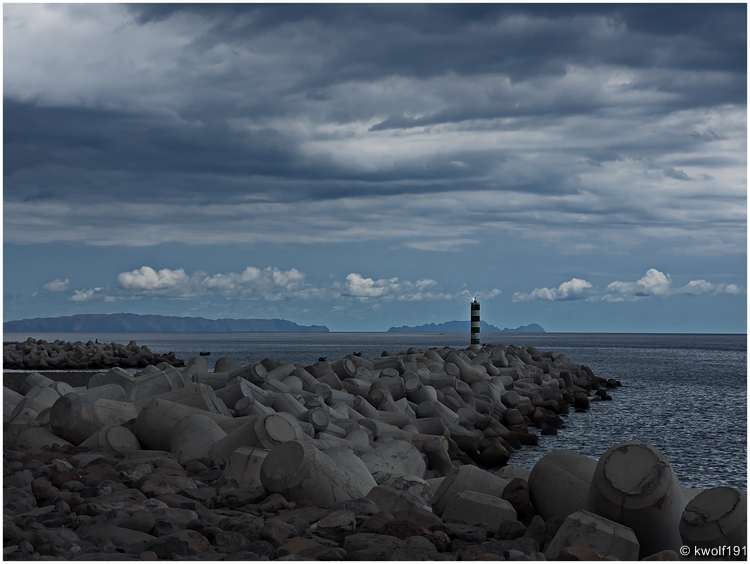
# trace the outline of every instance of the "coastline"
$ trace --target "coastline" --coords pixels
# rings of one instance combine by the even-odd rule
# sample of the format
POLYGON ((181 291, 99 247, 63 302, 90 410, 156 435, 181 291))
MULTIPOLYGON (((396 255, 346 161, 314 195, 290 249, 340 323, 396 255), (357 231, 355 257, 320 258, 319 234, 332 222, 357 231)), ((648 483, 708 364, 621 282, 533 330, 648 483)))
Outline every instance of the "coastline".
MULTIPOLYGON (((660 497, 644 516, 620 517, 617 535, 629 539, 627 549, 605 544, 611 507, 620 507, 597 475, 600 467, 630 466, 621 456, 635 457, 635 466, 651 476, 651 464, 669 467, 669 462, 657 448, 639 441, 615 444, 598 460, 567 450, 553 450, 529 468, 513 465, 512 452, 534 447, 539 438, 530 427, 549 435, 566 434, 563 420, 584 416, 593 404, 604 406, 618 381, 595 376, 591 369, 560 354, 530 346, 485 345, 458 349, 411 349, 369 357, 351 353, 333 360, 290 365, 267 357, 257 363, 239 364, 227 356, 217 359, 212 372, 205 357, 192 357, 182 370, 166 364, 131 370, 46 371, 26 381, 31 372, 3 373, 24 384, 26 404, 5 427, 5 452, 14 469, 6 478, 5 514, 21 525, 31 517, 48 530, 63 523, 72 531, 66 545, 50 549, 19 531, 9 552, 16 559, 30 559, 37 548, 42 556, 78 556, 109 553, 113 544, 135 559, 170 559, 176 543, 187 543, 181 556, 285 559, 294 556, 331 560, 428 560, 492 558, 519 559, 585 555, 565 545, 569 530, 581 530, 590 546, 610 546, 584 556, 609 555, 628 560, 651 555, 676 556, 679 520, 691 497, 716 496, 715 487, 703 492, 681 488, 673 471, 659 473, 659 487, 667 487, 674 499, 665 514, 660 497), (92 388, 78 392, 83 401, 61 397, 67 388, 56 383, 87 383, 93 376, 92 388), (26 470, 41 460, 50 467, 50 476, 28 482, 26 470), (44 502, 58 496, 66 505, 30 505, 28 494, 44 502), (133 519, 140 524, 138 542, 125 542, 133 519), (97 420, 97 401, 114 423, 97 420), (82 407, 63 417, 70 402, 82 407), (220 530, 241 533, 230 539, 216 532, 220 530), (589 491, 597 491, 596 504, 589 505, 589 491), (119 508, 110 524, 109 508, 119 508), (52 402, 47 412, 38 401, 52 402)), ((623 493, 633 481, 624 477, 623 493)))

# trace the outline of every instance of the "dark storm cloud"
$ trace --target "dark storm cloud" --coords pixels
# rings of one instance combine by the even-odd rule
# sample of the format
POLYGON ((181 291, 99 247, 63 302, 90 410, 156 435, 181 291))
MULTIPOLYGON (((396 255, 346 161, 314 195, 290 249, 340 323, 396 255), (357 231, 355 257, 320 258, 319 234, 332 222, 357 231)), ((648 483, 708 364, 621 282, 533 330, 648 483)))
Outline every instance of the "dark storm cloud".
MULTIPOLYGON (((482 192, 501 200, 476 211, 489 224, 527 226, 531 217, 518 212, 525 205, 545 212, 558 209, 594 224, 611 217, 611 224, 674 224, 643 200, 665 182, 674 182, 708 194, 742 185, 744 151, 739 133, 746 103, 746 5, 710 5, 316 4, 131 4, 9 6, 5 21, 4 163, 5 198, 15 213, 56 200, 70 203, 83 214, 70 236, 85 232, 83 216, 100 233, 112 219, 87 206, 126 196, 131 204, 167 203, 196 208, 216 223, 202 227, 219 237, 227 225, 260 231, 261 219, 247 222, 232 204, 325 204, 315 225, 341 225, 342 206, 358 198, 374 198, 343 233, 383 230, 373 224, 412 195, 426 209, 433 199, 452 203, 460 192, 482 192), (25 21, 41 14, 52 32, 42 33, 25 21)), ((468 215, 444 206, 439 223, 469 241, 473 226, 464 223, 468 215)), ((274 207, 263 229, 288 212, 274 207)), ((681 206, 666 196, 659 211, 681 206)), ((725 211, 706 208, 713 221, 725 211)), ((61 214, 56 228, 63 230, 67 215, 61 214)), ((182 240, 179 228, 168 240, 182 240)), ((6 236, 16 222, 6 220, 6 236)), ((392 227, 405 222, 394 215, 392 227)))

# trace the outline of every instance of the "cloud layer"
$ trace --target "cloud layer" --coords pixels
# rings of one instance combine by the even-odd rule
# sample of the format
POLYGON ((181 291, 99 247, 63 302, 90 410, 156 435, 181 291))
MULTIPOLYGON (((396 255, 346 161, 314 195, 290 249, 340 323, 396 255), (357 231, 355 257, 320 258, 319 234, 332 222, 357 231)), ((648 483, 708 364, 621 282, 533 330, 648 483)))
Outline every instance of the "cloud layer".
POLYGON ((456 251, 511 231, 539 238, 535 225, 542 221, 575 248, 611 248, 626 236, 633 241, 657 238, 674 247, 705 253, 735 251, 745 247, 746 138, 745 9, 743 5, 574 6, 340 5, 11 5, 5 8, 4 128, 5 240, 14 243, 78 242, 96 245, 151 245, 178 241, 187 243, 270 242, 305 243, 386 240, 415 250, 456 251))
POLYGON ((636 301, 643 298, 654 297, 665 297, 680 294, 696 295, 703 294, 721 294, 738 295, 744 292, 742 287, 735 284, 714 284, 702 279, 698 280, 692 280, 682 287, 673 288, 671 276, 653 268, 648 270, 644 276, 634 282, 615 281, 608 284, 603 294, 598 292, 590 282, 581 279, 575 278, 563 283, 557 288, 536 288, 528 293, 515 292, 511 301, 516 302, 543 301, 567 301, 578 300, 597 301, 602 300, 611 302, 636 301))
MULTIPOLYGON (((233 272, 209 274, 200 270, 188 275, 184 269, 154 269, 148 266, 117 274, 117 284, 74 291, 69 299, 78 302, 97 300, 121 300, 154 297, 178 299, 194 299, 206 296, 218 296, 230 299, 274 301, 283 300, 332 300, 355 299, 362 302, 373 301, 429 301, 466 300, 465 292, 461 290, 450 292, 442 290, 436 280, 422 279, 414 281, 404 280, 394 277, 387 279, 373 279, 354 272, 347 275, 343 282, 335 281, 325 284, 307 283, 306 274, 294 268, 285 271, 270 266, 263 269, 250 265, 240 273, 233 272)), ((487 299, 493 299, 502 293, 500 289, 495 288, 482 291, 481 295, 487 299)), ((56 288, 59 281, 53 281, 56 288)))

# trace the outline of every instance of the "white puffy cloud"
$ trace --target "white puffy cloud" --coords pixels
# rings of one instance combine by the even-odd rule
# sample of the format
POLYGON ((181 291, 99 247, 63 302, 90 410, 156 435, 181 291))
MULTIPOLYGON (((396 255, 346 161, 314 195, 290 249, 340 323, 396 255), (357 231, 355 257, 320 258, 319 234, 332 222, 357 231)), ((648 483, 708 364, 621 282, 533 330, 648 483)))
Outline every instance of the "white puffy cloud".
POLYGON ((557 288, 537 288, 527 294, 518 292, 514 293, 512 299, 513 302, 522 302, 538 300, 560 301, 567 300, 578 300, 587 298, 593 287, 591 283, 585 280, 576 278, 572 279, 559 285, 557 288))
POLYGON ((607 286, 607 293, 601 299, 614 302, 625 301, 633 301, 643 298, 658 296, 665 297, 680 294, 694 295, 707 294, 723 294, 737 295, 742 292, 742 287, 735 284, 715 284, 702 279, 689 281, 684 287, 673 288, 671 276, 653 268, 648 270, 644 276, 635 282, 614 281, 607 286))
POLYGON ((80 302, 89 301, 100 298, 102 296, 98 293, 101 291, 101 288, 97 287, 86 290, 75 290, 73 296, 70 297, 70 300, 80 302))
POLYGON ((202 292, 213 292, 228 296, 233 295, 254 298, 263 298, 269 300, 275 300, 287 298, 299 298, 322 297, 323 290, 305 283, 305 274, 294 268, 284 271, 274 267, 269 267, 262 269, 249 265, 243 272, 222 274, 208 275, 201 273, 203 277, 197 281, 198 286, 202 292))
POLYGON ((147 265, 129 272, 123 272, 118 275, 118 283, 122 289, 148 294, 173 295, 191 295, 189 287, 190 278, 183 269, 171 270, 167 268, 157 271, 147 265))
POLYGON ((642 278, 635 282, 627 282, 617 281, 610 283, 607 287, 607 291, 616 297, 635 298, 651 296, 663 296, 668 295, 671 291, 671 277, 653 268, 648 270, 642 278))
POLYGON ((743 289, 742 287, 734 284, 728 284, 723 290, 723 292, 732 295, 738 295, 742 293, 743 289))
POLYGON ((43 289, 53 292, 63 292, 68 291, 70 284, 70 280, 66 278, 64 280, 59 278, 48 282, 43 285, 43 289))
POLYGON ((372 278, 366 278, 357 273, 351 273, 346 277, 345 294, 364 301, 374 298, 379 298, 387 300, 415 301, 436 300, 447 300, 455 298, 452 294, 437 291, 438 283, 431 279, 423 279, 415 281, 401 281, 397 278, 372 280, 372 278))

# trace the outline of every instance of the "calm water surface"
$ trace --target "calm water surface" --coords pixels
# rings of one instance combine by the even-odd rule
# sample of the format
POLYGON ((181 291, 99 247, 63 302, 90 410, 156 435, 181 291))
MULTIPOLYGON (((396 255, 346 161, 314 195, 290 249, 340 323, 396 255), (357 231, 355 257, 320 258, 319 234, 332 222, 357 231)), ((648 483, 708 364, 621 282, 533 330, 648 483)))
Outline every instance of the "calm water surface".
MULTIPOLYGON (((575 362, 588 365, 597 376, 619 379, 624 385, 613 392, 613 402, 593 402, 590 412, 569 414, 558 436, 540 436, 540 446, 525 448, 513 455, 511 462, 528 468, 551 449, 566 448, 597 459, 613 445, 626 440, 640 440, 653 444, 666 455, 683 486, 703 488, 725 485, 747 490, 747 335, 577 334, 483 334, 487 342, 519 345, 533 345, 544 351, 551 350, 565 354, 575 362)), ((62 334, 40 333, 31 336, 52 341, 56 339, 128 343, 131 339, 159 353, 174 351, 178 357, 187 360, 202 351, 210 351, 209 366, 222 356, 229 356, 239 363, 256 362, 266 357, 282 362, 313 363, 322 355, 333 361, 356 351, 367 357, 375 357, 385 350, 395 353, 413 347, 424 350, 431 347, 465 348, 468 344, 467 334, 383 333, 138 333, 62 334)), ((4 334, 4 340, 26 340, 28 334, 4 334)))

